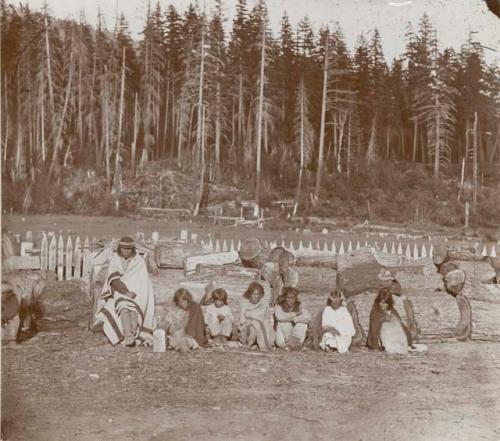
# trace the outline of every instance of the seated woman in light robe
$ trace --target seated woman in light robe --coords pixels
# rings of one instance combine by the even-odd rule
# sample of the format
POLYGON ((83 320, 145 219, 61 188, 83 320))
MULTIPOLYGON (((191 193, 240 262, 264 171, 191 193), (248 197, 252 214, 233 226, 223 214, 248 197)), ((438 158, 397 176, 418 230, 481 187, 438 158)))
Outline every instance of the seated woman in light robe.
POLYGON ((144 259, 136 253, 135 245, 133 239, 129 237, 122 237, 119 242, 116 255, 112 257, 109 264, 108 275, 101 294, 104 305, 96 312, 96 319, 103 322, 103 331, 113 345, 121 343, 129 347, 142 344, 147 345, 152 344, 153 331, 156 327, 155 318, 155 303, 152 283, 144 259))
POLYGON ((273 327, 273 319, 269 296, 265 296, 265 292, 263 286, 257 282, 252 282, 246 290, 240 303, 239 327, 240 339, 241 343, 250 348, 255 345, 262 351, 267 351, 271 350, 275 340, 275 335, 273 327))
POLYGON ((298 299, 298 289, 287 287, 283 289, 283 294, 278 298, 274 313, 276 321, 276 346, 283 349, 290 351, 299 349, 303 344, 306 336, 308 325, 311 320, 311 316, 298 299))
POLYGON ((174 305, 165 319, 166 323, 166 332, 168 339, 169 347, 183 352, 188 350, 206 346, 207 342, 203 314, 201 307, 198 303, 194 301, 190 292, 184 288, 180 288, 174 294, 173 301, 174 305))
POLYGON ((343 297, 342 293, 338 291, 333 291, 327 301, 327 306, 323 309, 321 319, 321 325, 322 337, 319 345, 322 350, 329 351, 334 348, 340 353, 347 353, 352 342, 352 338, 355 334, 355 327, 351 315, 348 310, 343 304, 343 297))
POLYGON ((394 306, 394 300, 389 288, 382 288, 379 291, 372 308, 370 315, 369 330, 367 340, 367 345, 370 349, 379 350, 384 350, 389 353, 398 354, 406 354, 413 343, 412 338, 407 328, 403 323, 400 316, 394 306))

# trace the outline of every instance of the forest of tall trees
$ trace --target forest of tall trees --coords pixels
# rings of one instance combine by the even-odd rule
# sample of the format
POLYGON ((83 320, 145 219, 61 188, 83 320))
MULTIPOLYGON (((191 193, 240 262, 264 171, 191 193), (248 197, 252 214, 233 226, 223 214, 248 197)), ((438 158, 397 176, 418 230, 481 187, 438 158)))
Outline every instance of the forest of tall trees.
POLYGON ((361 167, 382 161, 416 163, 426 166, 436 179, 448 172, 459 177, 464 163, 467 177, 476 181, 486 173, 497 173, 500 156, 500 66, 486 63, 483 48, 471 33, 459 50, 438 48, 438 34, 425 14, 415 28, 408 26, 405 52, 388 63, 377 28, 359 36, 354 51, 349 51, 341 27, 314 29, 306 16, 294 27, 284 12, 279 33, 271 33, 266 3, 261 0, 250 11, 245 0, 238 0, 230 34, 223 12, 223 0, 217 0, 213 9, 206 12, 192 5, 183 11, 150 3, 145 26, 137 42, 131 36, 125 16, 120 15, 110 29, 105 27, 99 12, 96 28, 90 26, 83 15, 79 21, 54 19, 48 11, 33 11, 25 6, 13 6, 1 0, 0 134, 3 183, 23 182, 26 186, 41 179, 54 183, 64 168, 91 167, 111 181, 118 170, 144 169, 151 161, 166 159, 195 174, 201 184, 241 176, 259 202, 261 186, 293 181, 292 193, 298 204, 307 182, 314 190, 313 199, 320 199, 324 177, 334 174, 349 177, 361 167))

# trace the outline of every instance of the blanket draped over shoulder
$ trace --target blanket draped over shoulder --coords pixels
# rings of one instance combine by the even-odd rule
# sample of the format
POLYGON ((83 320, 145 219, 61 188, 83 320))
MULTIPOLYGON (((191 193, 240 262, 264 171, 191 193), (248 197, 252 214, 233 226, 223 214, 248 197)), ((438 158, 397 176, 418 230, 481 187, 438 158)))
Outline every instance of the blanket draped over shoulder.
POLYGON ((156 326, 155 319, 155 303, 152 283, 148 273, 145 261, 138 254, 131 258, 125 268, 123 259, 115 254, 110 260, 107 280, 103 286, 102 297, 106 299, 105 304, 97 311, 96 318, 102 321, 105 334, 113 345, 122 341, 124 337, 122 325, 120 318, 120 312, 125 309, 137 312, 138 322, 136 337, 136 344, 151 344, 153 332, 156 326), (131 298, 111 289, 111 281, 118 279, 126 286, 128 290, 136 294, 135 298, 131 298))
MULTIPOLYGON (((369 326, 369 330, 367 338, 367 346, 372 349, 380 350, 384 349, 381 343, 380 334, 382 326, 386 319, 385 314, 378 304, 373 306, 370 315, 369 326)), ((412 338, 406 326, 402 321, 400 316, 395 308, 390 309, 392 315, 394 315, 401 324, 406 336, 408 342, 408 346, 412 346, 412 338)))
POLYGON ((248 299, 244 298, 241 300, 240 307, 240 328, 251 324, 256 329, 257 345, 261 351, 266 351, 271 349, 274 343, 275 338, 275 334, 273 326, 273 315, 269 303, 270 300, 268 296, 265 296, 256 304, 251 303, 248 299))
POLYGON ((190 306, 188 312, 187 316, 184 330, 186 334, 194 338, 200 346, 206 346, 207 340, 205 333, 205 323, 202 309, 199 303, 193 301, 190 306))

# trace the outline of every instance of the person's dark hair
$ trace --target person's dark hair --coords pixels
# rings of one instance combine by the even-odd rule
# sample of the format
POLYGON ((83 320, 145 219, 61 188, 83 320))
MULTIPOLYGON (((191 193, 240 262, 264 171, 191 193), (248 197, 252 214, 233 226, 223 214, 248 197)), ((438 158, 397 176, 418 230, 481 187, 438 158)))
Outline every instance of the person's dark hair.
POLYGON ((296 288, 290 287, 285 287, 283 290, 282 294, 278 297, 277 302, 277 304, 281 306, 286 312, 297 312, 300 310, 300 306, 301 302, 298 300, 299 292, 296 288), (287 296, 288 296, 291 295, 295 296, 296 300, 294 307, 290 310, 287 305, 285 301, 287 296))
POLYGON ((260 283, 256 282, 251 282, 246 290, 243 295, 244 298, 249 299, 250 299, 251 295, 254 291, 258 291, 261 298, 265 295, 264 289, 262 285, 260 283))
POLYGON ((173 301, 175 305, 179 306, 180 301, 184 298, 187 299, 188 303, 192 303, 193 299, 191 294, 187 289, 183 288, 178 288, 174 294, 173 301))
POLYGON ((133 239, 129 237, 123 237, 119 240, 117 248, 117 254, 121 257, 123 257, 123 249, 131 249, 132 251, 131 256, 135 256, 136 254, 136 249, 135 244, 133 239))
POLYGON ((218 288, 214 290, 213 289, 211 296, 214 301, 219 300, 223 301, 223 302, 226 306, 228 303, 228 296, 226 291, 222 288, 218 288))
POLYGON ((374 306, 379 306, 381 302, 385 302, 388 306, 390 310, 394 308, 394 301, 391 293, 389 288, 383 288, 379 289, 378 294, 374 302, 374 306))
POLYGON ((333 299, 338 297, 339 298, 343 301, 343 299, 342 292, 336 289, 334 291, 333 290, 327 300, 327 306, 328 306, 332 307, 332 303, 333 299))

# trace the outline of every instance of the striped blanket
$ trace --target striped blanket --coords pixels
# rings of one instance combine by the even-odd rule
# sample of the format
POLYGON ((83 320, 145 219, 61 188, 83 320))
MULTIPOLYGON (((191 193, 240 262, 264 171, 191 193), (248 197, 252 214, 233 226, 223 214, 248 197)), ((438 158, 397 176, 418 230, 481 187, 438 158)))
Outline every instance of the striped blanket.
POLYGON ((146 264, 142 257, 136 255, 127 263, 119 255, 114 255, 111 259, 109 265, 108 276, 102 291, 102 298, 106 299, 104 304, 97 312, 96 319, 103 322, 103 331, 113 346, 123 341, 124 337, 120 314, 123 308, 137 312, 138 322, 136 337, 136 345, 151 345, 153 332, 156 326, 155 319, 155 303, 152 283, 148 274, 146 264), (110 283, 118 277, 127 286, 128 290, 137 294, 134 299, 112 291, 110 283))

